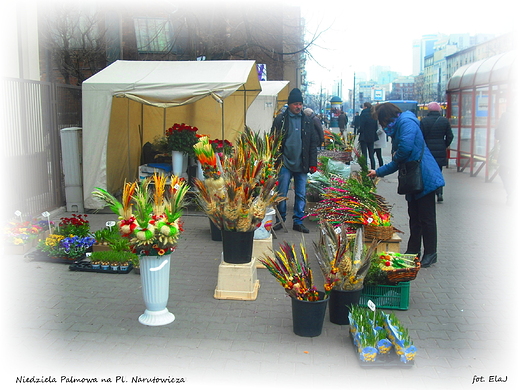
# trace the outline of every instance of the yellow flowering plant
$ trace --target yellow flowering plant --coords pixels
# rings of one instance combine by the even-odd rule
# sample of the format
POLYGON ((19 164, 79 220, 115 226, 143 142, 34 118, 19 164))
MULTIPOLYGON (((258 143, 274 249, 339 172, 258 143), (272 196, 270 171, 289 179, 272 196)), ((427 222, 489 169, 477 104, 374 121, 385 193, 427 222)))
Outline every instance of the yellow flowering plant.
POLYGON ((23 245, 32 240, 37 238, 41 231, 43 231, 43 228, 41 224, 27 221, 10 221, 8 225, 4 230, 5 236, 5 241, 10 244, 18 246, 19 245, 23 245))
POLYGON ((170 183, 167 183, 167 179, 163 174, 155 173, 154 175, 139 182, 125 183, 121 201, 117 200, 114 196, 104 189, 96 188, 92 195, 105 201, 108 205, 119 217, 117 225, 121 235, 128 238, 131 250, 139 255, 152 255, 159 256, 168 254, 174 251, 180 234, 183 230, 181 220, 182 210, 185 205, 184 199, 189 187, 184 180, 174 175, 170 177, 170 183))
POLYGON ((318 243, 314 242, 316 257, 321 270, 325 279, 325 289, 330 290, 334 288, 339 290, 348 291, 355 291, 363 288, 364 279, 370 267, 371 261, 378 244, 378 240, 373 240, 370 245, 365 246, 363 238, 363 228, 357 229, 355 235, 348 235, 345 224, 332 226, 332 224, 326 221, 320 221, 320 234, 318 243))

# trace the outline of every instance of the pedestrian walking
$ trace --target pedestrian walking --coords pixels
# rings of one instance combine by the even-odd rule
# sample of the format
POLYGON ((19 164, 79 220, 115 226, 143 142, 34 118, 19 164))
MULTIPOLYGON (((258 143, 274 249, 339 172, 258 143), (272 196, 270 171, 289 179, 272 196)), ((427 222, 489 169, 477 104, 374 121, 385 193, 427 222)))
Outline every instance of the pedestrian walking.
POLYGON ((341 109, 340 114, 338 117, 338 124, 340 132, 343 136, 343 134, 348 123, 348 119, 344 111, 342 110, 341 109))
POLYGON ((405 194, 408 206, 410 236, 407 245, 406 253, 421 253, 421 242, 424 249, 424 254, 421 260, 421 266, 425 268, 437 262, 437 233, 436 214, 435 191, 445 183, 441 171, 424 140, 417 117, 410 111, 402 112, 399 107, 391 103, 384 103, 376 106, 373 114, 387 135, 392 138, 392 161, 375 170, 369 170, 368 177, 383 177, 397 171, 399 163, 421 160, 421 169, 424 188, 420 194, 405 194))
POLYGON ((384 131, 381 126, 381 125, 378 124, 378 128, 376 133, 378 137, 378 138, 374 143, 374 150, 376 157, 377 158, 379 167, 383 166, 384 165, 384 161, 382 155, 382 149, 384 149, 385 148, 387 143, 386 138, 387 137, 384 131))
MULTIPOLYGON (((420 127, 427 146, 435 159, 442 173, 443 166, 447 166, 447 149, 450 145, 454 136, 448 119, 441 115, 441 106, 436 102, 432 102, 428 104, 428 114, 420 122, 420 127)), ((440 187, 436 192, 438 203, 443 201, 443 187, 440 187)))
POLYGON ((363 155, 366 159, 368 166, 368 160, 370 160, 370 165, 371 169, 375 169, 376 165, 375 163, 374 150, 374 142, 378 139, 377 134, 377 121, 372 118, 371 109, 372 105, 368 102, 364 102, 364 108, 361 112, 360 116, 359 141, 361 151, 363 155))
MULTIPOLYGON (((300 89, 294 88, 290 93, 288 99, 288 109, 274 119, 271 131, 282 135, 281 152, 282 165, 278 179, 278 191, 281 197, 287 197, 290 181, 294 178, 294 197, 293 230, 309 234, 309 229, 303 225, 303 219, 305 214, 307 173, 314 173, 317 168, 317 154, 318 138, 312 119, 306 115, 302 114, 303 102, 303 97, 300 89)), ((287 212, 287 201, 282 201, 277 206, 280 215, 285 222, 287 212)), ((278 222, 274 227, 277 231, 281 227, 278 222)))
POLYGON ((360 120, 359 113, 360 112, 356 111, 352 122, 352 126, 354 130, 354 134, 357 135, 359 132, 360 120))
POLYGON ((319 147, 323 146, 324 140, 324 133, 322 123, 319 117, 315 115, 314 111, 310 108, 308 107, 303 110, 304 114, 311 118, 314 124, 314 128, 318 136, 318 145, 319 147))

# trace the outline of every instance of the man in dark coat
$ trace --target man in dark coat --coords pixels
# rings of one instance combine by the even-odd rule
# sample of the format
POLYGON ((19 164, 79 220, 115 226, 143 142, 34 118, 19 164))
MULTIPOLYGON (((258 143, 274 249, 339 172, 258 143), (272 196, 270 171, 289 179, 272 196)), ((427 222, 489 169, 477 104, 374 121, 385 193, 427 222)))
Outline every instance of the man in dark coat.
MULTIPOLYGON (((271 132, 282 134, 281 157, 283 163, 278 178, 278 191, 281 197, 287 197, 290 180, 294 178, 294 189, 295 197, 294 201, 293 230, 309 234, 309 229, 302 224, 305 213, 307 173, 315 173, 317 165, 317 156, 318 136, 311 118, 302 113, 303 105, 302 92, 295 87, 290 93, 288 99, 288 109, 274 119, 271 132)), ((285 221, 287 210, 287 201, 282 201, 277 206, 281 217, 285 221)), ((279 228, 280 224, 276 224, 275 229, 279 228)))
POLYGON ((348 119, 344 111, 342 109, 338 118, 338 123, 339 129, 341 134, 343 134, 346 127, 348 123, 348 119))
POLYGON ((357 110, 353 119, 352 125, 351 125, 354 129, 354 133, 356 136, 359 132, 359 120, 360 120, 359 116, 359 112, 357 110))
POLYGON ((324 134, 323 127, 321 121, 318 116, 315 115, 314 111, 310 108, 305 108, 303 111, 305 115, 306 115, 311 118, 314 124, 314 127, 317 133, 318 137, 318 146, 322 146, 324 142, 324 134))
POLYGON ((368 161, 370 158, 370 169, 375 170, 376 164, 374 153, 374 143, 378 138, 377 133, 378 125, 376 120, 372 118, 371 111, 372 104, 368 102, 364 102, 364 108, 361 112, 360 116, 359 139, 360 146, 362 154, 366 159, 368 166, 368 161))
MULTIPOLYGON (((420 125, 421 130, 428 148, 431 152, 441 170, 443 166, 447 166, 447 150, 453 139, 453 134, 449 120, 441 115, 441 106, 435 102, 428 103, 428 115, 421 120, 420 125)), ((438 202, 443 202, 443 187, 440 187, 436 192, 438 202)))

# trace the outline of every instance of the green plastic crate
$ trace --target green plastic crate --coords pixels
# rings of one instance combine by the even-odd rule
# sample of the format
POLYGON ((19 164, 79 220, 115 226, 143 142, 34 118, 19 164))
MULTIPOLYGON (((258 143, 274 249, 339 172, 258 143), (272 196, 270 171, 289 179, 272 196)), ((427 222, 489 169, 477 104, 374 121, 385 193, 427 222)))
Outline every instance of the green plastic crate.
POLYGON ((359 304, 362 306, 367 306, 368 299, 373 301, 377 308, 403 310, 407 310, 409 306, 410 282, 407 282, 400 282, 395 285, 388 285, 366 286, 363 288, 359 304))

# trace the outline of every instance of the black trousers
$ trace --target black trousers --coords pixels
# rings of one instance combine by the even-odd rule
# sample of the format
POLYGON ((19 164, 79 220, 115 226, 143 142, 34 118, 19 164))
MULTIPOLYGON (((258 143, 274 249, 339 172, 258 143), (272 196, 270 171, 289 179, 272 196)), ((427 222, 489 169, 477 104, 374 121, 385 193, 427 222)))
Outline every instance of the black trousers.
POLYGON ((421 251, 421 241, 424 248, 424 254, 432 254, 437 252, 437 236, 435 191, 433 191, 419 199, 408 201, 409 228, 410 232, 406 253, 417 253, 421 251))
POLYGON ((368 165, 368 160, 370 160, 370 169, 376 169, 376 165, 374 153, 374 142, 371 142, 359 141, 362 154, 367 160, 367 167, 368 165))

